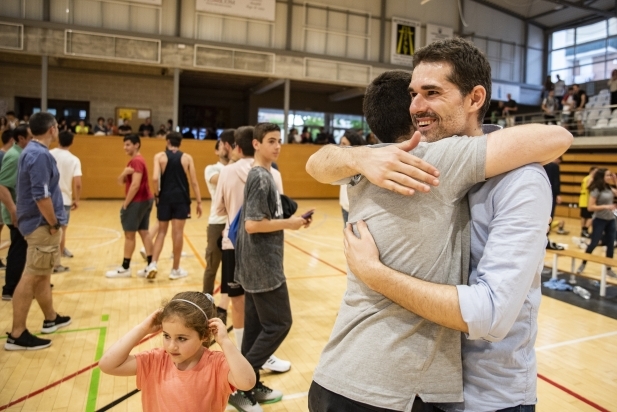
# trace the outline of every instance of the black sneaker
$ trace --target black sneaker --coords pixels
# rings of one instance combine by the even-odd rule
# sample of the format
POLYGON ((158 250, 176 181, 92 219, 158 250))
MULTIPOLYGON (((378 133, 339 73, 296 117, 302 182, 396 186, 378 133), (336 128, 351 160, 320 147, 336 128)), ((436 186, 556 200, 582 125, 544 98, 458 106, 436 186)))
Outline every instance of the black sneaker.
POLYGON ((71 323, 71 318, 68 316, 62 316, 57 313, 56 319, 51 321, 45 320, 42 328, 41 332, 46 334, 55 332, 59 328, 67 326, 71 323))
POLYGON ((217 317, 222 321, 224 325, 226 325, 227 315, 227 310, 223 309, 219 307, 216 307, 217 317))
POLYGON ((250 391, 244 391, 238 390, 230 396, 228 403, 234 407, 241 412, 262 412, 263 410, 260 405, 259 405, 250 391))
POLYGON ((12 299, 12 295, 7 293, 3 293, 2 296, 2 301, 11 301, 12 299))
POLYGON ((547 244, 546 249, 551 250, 564 250, 564 247, 554 242, 549 241, 547 244))
POLYGON ((258 382, 253 390, 253 392, 255 399, 258 403, 268 404, 277 402, 281 400, 283 396, 282 392, 278 390, 272 389, 264 385, 263 382, 258 382))
POLYGON ((581 237, 586 238, 590 238, 590 235, 588 231, 584 230, 581 233, 581 237))
POLYGON ((8 332, 7 334, 8 336, 4 346, 5 350, 9 351, 26 350, 37 350, 46 348, 51 346, 52 341, 48 339, 42 339, 37 337, 30 334, 28 330, 24 330, 24 332, 17 338, 13 338, 8 332))

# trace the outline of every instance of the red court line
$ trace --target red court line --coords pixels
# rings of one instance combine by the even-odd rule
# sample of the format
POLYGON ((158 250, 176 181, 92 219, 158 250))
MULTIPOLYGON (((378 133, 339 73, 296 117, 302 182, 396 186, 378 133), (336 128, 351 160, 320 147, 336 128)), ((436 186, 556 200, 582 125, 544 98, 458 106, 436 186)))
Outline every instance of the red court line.
POLYGON ((541 379, 550 384, 565 392, 575 398, 585 403, 599 411, 604 412, 610 412, 609 410, 599 405, 594 402, 589 400, 575 392, 552 380, 547 378, 539 373, 537 378, 541 379))
MULTIPOLYGON (((98 361, 92 364, 58 380, 44 387, 30 393, 20 398, 5 405, 0 406, 0 411, 4 410, 12 406, 22 402, 41 393, 58 385, 98 366, 99 362, 98 361)), ((161 333, 162 332, 157 332, 146 337, 139 342, 138 345, 143 343, 147 341, 161 333)))
POLYGON ((326 261, 325 261, 311 253, 289 242, 289 241, 285 240, 285 243, 305 254, 306 254, 324 264, 346 275, 346 271, 343 270, 333 265, 326 261))

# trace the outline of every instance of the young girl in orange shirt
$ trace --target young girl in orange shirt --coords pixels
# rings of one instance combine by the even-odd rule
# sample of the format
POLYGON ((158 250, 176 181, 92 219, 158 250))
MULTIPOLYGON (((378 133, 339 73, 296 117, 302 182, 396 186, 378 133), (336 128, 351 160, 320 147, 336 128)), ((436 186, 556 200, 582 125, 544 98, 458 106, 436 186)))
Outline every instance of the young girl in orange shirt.
POLYGON ((99 362, 100 369, 105 373, 117 376, 137 376, 137 388, 142 391, 142 406, 144 411, 224 411, 230 394, 236 389, 249 390, 254 387, 256 378, 252 367, 229 338, 225 326, 221 320, 215 317, 216 311, 212 297, 198 292, 183 292, 176 295, 161 309, 154 312, 108 349, 99 362), (163 347, 134 355, 130 355, 131 350, 147 335, 163 329, 163 347), (207 350, 212 335, 221 348, 222 352, 207 350))

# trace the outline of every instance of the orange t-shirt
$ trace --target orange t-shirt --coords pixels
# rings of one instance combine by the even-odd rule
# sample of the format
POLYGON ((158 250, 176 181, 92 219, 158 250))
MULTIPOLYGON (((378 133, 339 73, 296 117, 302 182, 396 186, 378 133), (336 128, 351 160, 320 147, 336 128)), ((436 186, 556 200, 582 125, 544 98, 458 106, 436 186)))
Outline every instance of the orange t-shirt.
POLYGON ((178 370, 168 354, 161 347, 153 350, 136 354, 137 366, 136 382, 138 387, 142 392, 142 409, 146 412, 160 412, 166 411, 201 412, 205 411, 214 412, 223 412, 226 408, 230 394, 236 390, 228 382, 229 365, 223 353, 205 350, 199 362, 192 369, 184 371, 178 370))

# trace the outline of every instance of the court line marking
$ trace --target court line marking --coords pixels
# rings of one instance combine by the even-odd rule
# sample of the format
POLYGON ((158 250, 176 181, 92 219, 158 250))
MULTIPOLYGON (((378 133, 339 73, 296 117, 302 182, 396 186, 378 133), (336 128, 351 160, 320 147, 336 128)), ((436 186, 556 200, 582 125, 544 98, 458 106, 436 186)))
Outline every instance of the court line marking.
POLYGON ((88 249, 94 249, 106 246, 119 240, 122 236, 121 237, 121 232, 115 229, 108 228, 95 226, 83 225, 76 225, 75 227, 94 229, 100 230, 106 232, 110 232, 115 235, 115 238, 104 242, 102 243, 93 245, 88 247, 88 249))
POLYGON ((285 243, 305 254, 332 268, 343 274, 347 274, 346 270, 343 270, 316 256, 312 253, 305 250, 286 240, 285 239, 285 243))
POLYGON ((571 396, 592 407, 602 412, 610 412, 609 410, 584 397, 560 384, 538 373, 538 378, 541 379, 557 388, 565 392, 571 396))
POLYGON ((562 342, 553 344, 544 345, 535 349, 537 351, 544 351, 564 346, 572 345, 592 340, 600 339, 608 337, 617 336, 617 331, 610 332, 581 338, 580 338, 562 342))
POLYGON ((183 237, 193 252, 195 256, 198 260, 204 269, 205 269, 207 265, 204 259, 198 251, 185 233, 183 233, 183 237))

